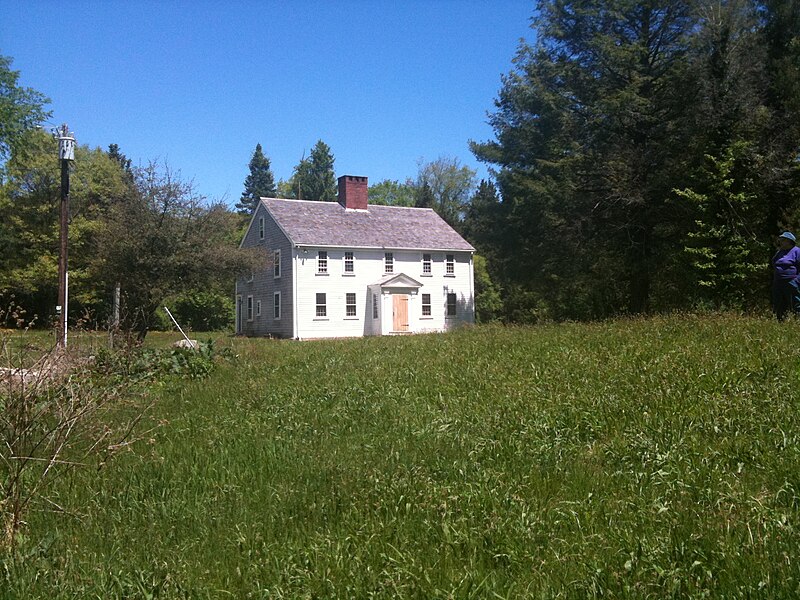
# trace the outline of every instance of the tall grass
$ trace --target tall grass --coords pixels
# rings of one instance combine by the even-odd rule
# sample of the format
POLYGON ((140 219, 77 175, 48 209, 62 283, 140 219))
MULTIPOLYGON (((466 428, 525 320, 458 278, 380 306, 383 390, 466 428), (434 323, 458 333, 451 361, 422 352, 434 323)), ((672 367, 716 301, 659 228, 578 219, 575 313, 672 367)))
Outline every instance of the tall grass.
POLYGON ((57 499, 71 514, 38 513, 30 519, 28 540, 17 554, 4 557, 1 587, 5 597, 26 598, 249 598, 580 598, 797 597, 800 593, 800 426, 798 325, 750 318, 681 316, 586 325, 572 324, 531 328, 480 327, 442 335, 311 342, 232 340, 237 357, 205 380, 169 384, 151 392, 159 397, 153 419, 166 421, 153 439, 98 471, 78 471, 62 482, 57 499))

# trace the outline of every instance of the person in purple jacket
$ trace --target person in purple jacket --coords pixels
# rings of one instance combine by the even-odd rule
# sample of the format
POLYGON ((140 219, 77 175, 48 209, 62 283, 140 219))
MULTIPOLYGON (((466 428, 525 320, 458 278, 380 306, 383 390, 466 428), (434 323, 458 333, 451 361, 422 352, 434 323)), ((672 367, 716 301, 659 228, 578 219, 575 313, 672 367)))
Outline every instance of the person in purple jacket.
POLYGON ((800 310, 800 267, 800 249, 796 245, 796 237, 788 231, 781 234, 778 239, 780 247, 772 259, 774 271, 772 286, 772 298, 773 310, 778 320, 783 322, 788 311, 797 314, 800 310))

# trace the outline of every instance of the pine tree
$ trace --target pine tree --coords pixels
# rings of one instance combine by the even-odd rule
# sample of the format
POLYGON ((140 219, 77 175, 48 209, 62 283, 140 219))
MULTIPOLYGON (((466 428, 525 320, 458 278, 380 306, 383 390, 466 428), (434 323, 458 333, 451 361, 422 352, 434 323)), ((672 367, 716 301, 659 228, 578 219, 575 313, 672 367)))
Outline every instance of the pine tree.
POLYGON ((239 202, 235 206, 239 214, 250 215, 261 197, 275 197, 278 193, 270 166, 270 160, 265 156, 259 143, 256 147, 249 164, 249 174, 244 181, 244 191, 239 202))
POLYGON ((304 158, 294 169, 293 175, 289 181, 289 195, 293 198, 298 199, 320 201, 336 201, 338 189, 334 169, 334 157, 329 146, 322 141, 318 139, 308 158, 304 158))

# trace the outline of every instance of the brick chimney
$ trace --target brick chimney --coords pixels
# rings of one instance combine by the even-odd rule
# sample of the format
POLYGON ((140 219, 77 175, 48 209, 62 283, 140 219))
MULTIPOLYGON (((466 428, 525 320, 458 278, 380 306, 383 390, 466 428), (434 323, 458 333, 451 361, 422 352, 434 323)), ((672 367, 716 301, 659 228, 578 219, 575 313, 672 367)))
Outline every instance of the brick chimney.
POLYGON ((368 177, 344 175, 338 178, 338 202, 346 209, 368 210, 368 177))

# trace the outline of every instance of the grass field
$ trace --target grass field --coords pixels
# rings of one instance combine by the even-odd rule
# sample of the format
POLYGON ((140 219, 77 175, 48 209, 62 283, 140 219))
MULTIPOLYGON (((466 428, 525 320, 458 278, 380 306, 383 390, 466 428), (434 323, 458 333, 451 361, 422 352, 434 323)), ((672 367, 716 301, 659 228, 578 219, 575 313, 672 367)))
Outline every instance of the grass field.
POLYGON ((60 480, 51 497, 70 513, 33 512, 20 551, 2 557, 0 598, 795 598, 800 596, 800 355, 800 324, 730 316, 679 316, 594 324, 570 324, 525 328, 479 327, 442 335, 308 342, 222 339, 237 354, 202 381, 173 380, 151 389, 158 400, 151 421, 165 421, 152 438, 101 469, 76 470, 60 480))

